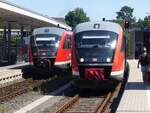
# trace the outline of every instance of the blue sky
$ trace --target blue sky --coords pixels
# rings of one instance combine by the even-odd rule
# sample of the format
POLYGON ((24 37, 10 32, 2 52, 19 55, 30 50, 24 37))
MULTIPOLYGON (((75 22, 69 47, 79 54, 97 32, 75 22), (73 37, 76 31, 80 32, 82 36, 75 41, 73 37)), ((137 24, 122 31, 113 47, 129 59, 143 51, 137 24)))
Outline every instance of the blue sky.
POLYGON ((116 12, 120 10, 122 6, 124 6, 126 5, 131 7, 134 8, 134 12, 133 14, 136 18, 137 19, 141 18, 142 20, 146 15, 150 15, 150 0, 7 0, 9 1, 23 7, 34 11, 42 14, 47 15, 50 17, 64 17, 67 13, 69 11, 74 9, 78 7, 83 8, 84 10, 90 18, 93 21, 100 20, 104 17, 107 19, 112 19, 116 18, 116 12))

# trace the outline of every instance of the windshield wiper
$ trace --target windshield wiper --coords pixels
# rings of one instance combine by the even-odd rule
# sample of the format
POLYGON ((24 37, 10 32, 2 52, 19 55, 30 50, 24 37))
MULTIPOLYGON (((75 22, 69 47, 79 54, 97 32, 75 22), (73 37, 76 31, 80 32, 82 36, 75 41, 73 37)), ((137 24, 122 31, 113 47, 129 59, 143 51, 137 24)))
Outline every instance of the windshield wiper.
POLYGON ((81 45, 77 47, 79 48, 100 48, 105 46, 103 45, 95 44, 92 44, 88 45, 81 45))

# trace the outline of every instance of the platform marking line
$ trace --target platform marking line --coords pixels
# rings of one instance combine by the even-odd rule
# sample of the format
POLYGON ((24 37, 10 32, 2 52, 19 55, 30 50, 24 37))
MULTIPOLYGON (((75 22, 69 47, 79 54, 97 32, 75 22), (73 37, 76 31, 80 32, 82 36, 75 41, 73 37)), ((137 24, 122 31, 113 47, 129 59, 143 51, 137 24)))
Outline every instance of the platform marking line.
POLYGON ((55 95, 62 92, 64 90, 68 88, 72 83, 72 81, 70 82, 57 90, 51 93, 49 94, 51 95, 44 96, 41 98, 37 100, 36 100, 33 102, 29 104, 17 111, 14 113, 26 113, 30 111, 34 108, 42 104, 51 98, 55 96, 51 96, 54 95, 55 95))

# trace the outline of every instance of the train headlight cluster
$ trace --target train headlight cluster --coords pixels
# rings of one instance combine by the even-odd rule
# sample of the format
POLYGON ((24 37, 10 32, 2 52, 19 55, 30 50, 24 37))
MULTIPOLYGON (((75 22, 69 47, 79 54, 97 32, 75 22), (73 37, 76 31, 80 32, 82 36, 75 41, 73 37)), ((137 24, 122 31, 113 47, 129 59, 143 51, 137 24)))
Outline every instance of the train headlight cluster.
POLYGON ((44 56, 47 54, 44 52, 41 54, 44 56))
POLYGON ((40 55, 45 56, 46 54, 46 52, 43 52, 39 53, 33 53, 34 56, 36 56, 40 55))

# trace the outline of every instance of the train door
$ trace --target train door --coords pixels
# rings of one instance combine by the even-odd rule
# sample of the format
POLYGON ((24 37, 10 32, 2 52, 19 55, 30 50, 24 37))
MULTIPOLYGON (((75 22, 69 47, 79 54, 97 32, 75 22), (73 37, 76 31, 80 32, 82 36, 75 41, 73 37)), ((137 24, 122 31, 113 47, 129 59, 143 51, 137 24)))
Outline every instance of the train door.
POLYGON ((64 42, 63 48, 64 52, 65 58, 69 65, 71 62, 71 35, 66 35, 64 42))
POLYGON ((62 39, 60 43, 60 47, 58 49, 57 55, 55 63, 55 65, 59 66, 58 65, 62 67, 62 68, 66 68, 70 67, 71 63, 71 35, 66 33, 63 37, 62 35, 62 39))

